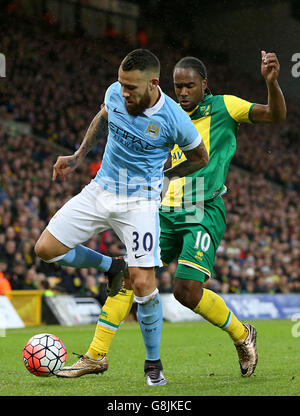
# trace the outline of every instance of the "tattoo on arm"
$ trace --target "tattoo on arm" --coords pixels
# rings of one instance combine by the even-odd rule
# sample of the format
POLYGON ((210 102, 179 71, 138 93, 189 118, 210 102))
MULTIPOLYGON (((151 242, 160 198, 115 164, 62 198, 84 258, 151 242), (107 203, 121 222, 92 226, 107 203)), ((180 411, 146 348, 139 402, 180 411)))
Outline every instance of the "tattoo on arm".
POLYGON ((106 137, 108 133, 108 122, 105 118, 101 116, 100 111, 94 118, 91 123, 87 131, 82 143, 80 147, 75 154, 74 164, 76 164, 79 158, 83 158, 94 148, 97 143, 102 137, 106 137))
POLYGON ((79 159, 79 156, 75 153, 73 158, 72 159, 68 159, 67 162, 68 167, 73 168, 75 167, 79 159))

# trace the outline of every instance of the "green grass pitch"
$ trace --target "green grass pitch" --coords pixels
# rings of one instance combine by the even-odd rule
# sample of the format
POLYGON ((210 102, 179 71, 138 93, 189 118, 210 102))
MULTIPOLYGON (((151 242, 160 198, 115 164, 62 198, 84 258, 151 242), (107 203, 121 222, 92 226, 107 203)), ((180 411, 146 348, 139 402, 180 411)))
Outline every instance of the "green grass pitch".
POLYGON ((11 329, 6 331, 6 337, 0 337, 0 365, 1 373, 0 396, 173 396, 298 396, 300 392, 300 338, 291 335, 294 323, 290 320, 276 320, 264 321, 258 320, 253 323, 259 332, 257 341, 259 357, 256 372, 249 378, 241 378, 236 351, 229 336, 224 332, 206 322, 164 323, 162 338, 161 356, 164 366, 164 372, 168 382, 167 386, 153 387, 146 386, 143 373, 144 348, 139 327, 136 322, 122 324, 113 342, 108 355, 109 363, 109 370, 101 375, 89 375, 76 379, 63 379, 55 377, 35 377, 27 371, 22 360, 22 349, 27 340, 34 334, 46 332, 59 336, 66 345, 68 353, 67 365, 72 364, 77 358, 72 352, 85 353, 94 334, 94 325, 71 327, 54 326, 32 327, 21 329, 11 329))

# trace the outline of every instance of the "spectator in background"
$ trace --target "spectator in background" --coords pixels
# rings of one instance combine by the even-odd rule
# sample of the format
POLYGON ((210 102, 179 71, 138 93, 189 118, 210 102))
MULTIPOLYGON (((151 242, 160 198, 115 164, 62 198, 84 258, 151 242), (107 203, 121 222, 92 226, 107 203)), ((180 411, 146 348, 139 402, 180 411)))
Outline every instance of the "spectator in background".
POLYGON ((102 305, 103 306, 106 300, 107 296, 107 278, 103 275, 105 274, 101 274, 97 276, 90 274, 89 274, 85 277, 84 281, 85 281, 84 291, 84 295, 93 297, 99 301, 100 305, 102 305))
POLYGON ((147 48, 148 42, 148 37, 146 32, 142 27, 138 29, 137 34, 137 39, 138 47, 143 48, 147 48))
POLYGON ((45 278, 41 280, 40 285, 40 290, 44 291, 43 292, 43 297, 50 297, 54 296, 54 292, 51 290, 49 282, 46 278, 45 278))
POLYGON ((171 261, 173 262, 169 263, 168 268, 167 268, 171 276, 171 278, 172 280, 175 276, 177 266, 177 262, 175 261, 171 261))
POLYGON ((60 290, 70 294, 77 294, 82 293, 82 289, 83 283, 80 273, 75 268, 67 266, 63 266, 60 275, 61 280, 60 281, 59 286, 60 290))
POLYGON ((99 286, 97 280, 97 279, 94 275, 90 274, 89 274, 85 277, 84 284, 84 293, 89 296, 91 296, 97 298, 99 295, 99 286))
POLYGON ((102 160, 98 161, 92 161, 89 166, 89 169, 91 177, 95 177, 97 172, 101 166, 102 160))
POLYGON ((0 295, 5 295, 6 292, 12 290, 12 288, 9 280, 7 276, 7 264, 2 258, 0 261, 0 295))
POLYGON ((4 254, 7 265, 7 267, 9 271, 13 269, 14 263, 14 259, 17 246, 16 241, 14 240, 8 240, 5 245, 5 254, 4 254))
POLYGON ((30 267, 34 264, 35 255, 32 243, 30 241, 26 240, 21 244, 20 250, 22 254, 22 256, 26 264, 30 267))
POLYGON ((125 248, 122 243, 120 243, 116 242, 116 238, 108 247, 108 255, 112 257, 116 257, 124 255, 124 252, 125 248))
POLYGON ((173 284, 171 274, 168 269, 164 269, 159 273, 158 278, 158 288, 160 293, 173 293, 173 284))
POLYGON ((109 39, 114 39, 118 38, 119 34, 115 28, 113 24, 108 24, 107 26, 106 33, 106 37, 109 39))
POLYGON ((27 266, 25 262, 21 261, 16 261, 13 268, 11 280, 12 284, 12 288, 15 290, 23 290, 25 287, 25 279, 27 268, 27 266))

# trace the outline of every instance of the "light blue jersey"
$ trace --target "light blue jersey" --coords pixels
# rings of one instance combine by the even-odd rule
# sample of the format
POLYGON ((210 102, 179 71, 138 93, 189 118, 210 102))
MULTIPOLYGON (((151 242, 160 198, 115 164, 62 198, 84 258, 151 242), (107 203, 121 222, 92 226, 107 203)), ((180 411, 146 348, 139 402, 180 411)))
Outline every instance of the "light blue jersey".
POLYGON ((164 165, 172 148, 176 144, 185 152, 198 146, 202 139, 190 118, 178 104, 159 89, 161 96, 157 103, 152 107, 146 109, 140 116, 132 116, 127 112, 124 98, 122 96, 122 90, 120 82, 116 82, 107 89, 105 97, 105 104, 108 114, 108 122, 109 132, 106 146, 101 166, 94 180, 113 193, 155 199, 159 198, 162 188, 164 165))

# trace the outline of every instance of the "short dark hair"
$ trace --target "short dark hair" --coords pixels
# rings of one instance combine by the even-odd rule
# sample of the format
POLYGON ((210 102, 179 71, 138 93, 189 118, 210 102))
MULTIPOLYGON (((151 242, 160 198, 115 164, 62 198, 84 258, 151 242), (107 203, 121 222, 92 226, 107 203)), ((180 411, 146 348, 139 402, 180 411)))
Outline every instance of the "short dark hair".
POLYGON ((158 57, 151 52, 147 49, 136 49, 131 52, 125 57, 121 63, 121 67, 123 71, 127 71, 138 70, 142 71, 151 70, 160 75, 160 63, 158 57))
POLYGON ((183 58, 176 64, 174 69, 178 68, 190 68, 194 70, 198 73, 198 75, 202 77, 203 78, 207 78, 207 71, 206 67, 203 62, 199 59, 195 57, 189 56, 183 58))

